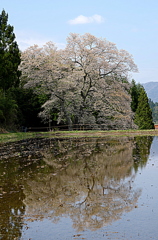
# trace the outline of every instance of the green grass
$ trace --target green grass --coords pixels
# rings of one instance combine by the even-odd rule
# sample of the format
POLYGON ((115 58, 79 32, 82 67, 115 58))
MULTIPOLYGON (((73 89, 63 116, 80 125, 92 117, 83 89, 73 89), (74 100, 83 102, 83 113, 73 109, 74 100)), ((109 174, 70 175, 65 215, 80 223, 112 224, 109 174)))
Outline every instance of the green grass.
POLYGON ((19 140, 23 138, 23 134, 19 133, 4 133, 0 134, 0 142, 10 141, 19 140))
POLYGON ((50 138, 71 138, 92 137, 97 137, 99 138, 109 136, 142 136, 146 135, 154 136, 158 135, 158 130, 115 130, 103 131, 93 130, 89 130, 87 131, 66 131, 46 132, 29 132, 25 133, 21 132, 11 133, 4 133, 0 134, 0 143, 17 141, 29 138, 43 137, 50 138))
POLYGON ((16 141, 24 139, 38 137, 36 136, 40 133, 27 133, 17 132, 15 133, 4 133, 0 134, 0 142, 5 142, 16 141))

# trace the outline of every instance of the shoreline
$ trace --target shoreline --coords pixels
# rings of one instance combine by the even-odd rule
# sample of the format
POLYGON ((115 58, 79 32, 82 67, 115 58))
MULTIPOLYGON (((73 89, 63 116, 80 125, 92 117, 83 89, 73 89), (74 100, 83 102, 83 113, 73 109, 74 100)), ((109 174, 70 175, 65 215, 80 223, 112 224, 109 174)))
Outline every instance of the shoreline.
POLYGON ((0 143, 3 143, 17 141, 26 139, 31 138, 52 138, 56 139, 65 138, 81 138, 85 137, 87 138, 91 138, 96 137, 94 138, 112 137, 127 136, 131 137, 140 136, 158 136, 158 129, 153 129, 151 130, 119 130, 99 131, 95 130, 83 131, 66 131, 46 132, 30 132, 22 133, 24 132, 10 133, 1 133, 0 136, 0 143))

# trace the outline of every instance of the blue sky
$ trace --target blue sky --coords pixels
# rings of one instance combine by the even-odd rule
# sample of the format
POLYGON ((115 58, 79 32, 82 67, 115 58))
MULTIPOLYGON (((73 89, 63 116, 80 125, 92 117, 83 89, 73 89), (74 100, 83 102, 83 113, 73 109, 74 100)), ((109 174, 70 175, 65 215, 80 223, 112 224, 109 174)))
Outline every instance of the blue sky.
POLYGON ((64 47, 66 43, 66 39, 70 32, 82 34, 87 32, 97 37, 105 38, 109 41, 114 42, 119 49, 124 49, 133 55, 135 62, 139 68, 139 73, 132 74, 133 78, 138 82, 143 83, 151 81, 158 81, 158 0, 133 0, 129 1, 125 0, 78 0, 80 1, 72 0, 0 0, 0 11, 5 10, 9 16, 9 23, 13 26, 20 49, 23 50, 30 46, 35 44, 42 45, 49 41, 52 41, 56 43, 58 47, 64 47))

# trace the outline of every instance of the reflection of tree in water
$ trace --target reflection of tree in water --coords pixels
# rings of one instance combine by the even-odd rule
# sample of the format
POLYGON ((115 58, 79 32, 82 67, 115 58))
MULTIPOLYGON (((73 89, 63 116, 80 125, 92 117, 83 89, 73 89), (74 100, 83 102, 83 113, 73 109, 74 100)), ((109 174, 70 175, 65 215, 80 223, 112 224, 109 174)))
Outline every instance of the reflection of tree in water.
POLYGON ((9 161, 5 159, 0 161, 0 239, 8 240, 13 239, 18 239, 21 237, 21 233, 23 225, 23 216, 25 212, 25 207, 23 201, 25 197, 23 192, 23 188, 21 184, 19 182, 20 175, 19 168, 19 163, 16 161, 9 161))
POLYGON ((21 236, 22 226, 23 228, 22 218, 25 212, 25 208, 23 203, 24 195, 21 189, 20 190, 20 186, 16 186, 10 183, 3 186, 3 191, 1 195, 0 193, 0 239, 10 240, 11 239, 19 239, 21 236))
POLYGON ((20 239, 21 235, 22 235, 23 221, 23 217, 25 213, 25 206, 23 201, 25 197, 23 190, 24 186, 22 184, 22 179, 26 178, 29 176, 32 171, 34 164, 29 162, 20 161, 19 160, 18 158, 12 158, 10 159, 5 159, 0 161, 0 239, 9 240, 16 239, 20 239), (30 166, 31 163, 31 168, 28 168, 28 164, 30 166))
POLYGON ((25 193, 26 197, 25 202, 27 206, 27 214, 31 216, 33 215, 37 215, 41 218, 46 217, 50 217, 53 221, 57 221, 61 216, 70 216, 73 221, 73 226, 78 230, 82 230, 88 228, 94 230, 102 226, 120 218, 120 217, 124 211, 130 211, 135 205, 140 194, 140 190, 135 190, 132 188, 132 184, 134 176, 132 175, 133 161, 132 153, 134 145, 133 141, 126 137, 120 139, 99 140, 93 140, 71 141, 69 143, 62 141, 58 141, 57 145, 50 151, 45 152, 45 161, 47 164, 47 171, 43 174, 37 174, 34 179, 26 180, 26 184, 25 193))
POLYGON ((25 213, 25 201, 27 215, 34 219, 41 219, 47 217, 51 218, 55 222, 59 220, 62 216, 70 216, 73 222, 73 225, 77 230, 90 229, 94 230, 120 218, 124 211, 130 211, 135 205, 140 194, 140 189, 134 190, 132 184, 134 177, 132 169, 145 166, 147 161, 152 141, 152 137, 145 137, 129 138, 126 137, 114 139, 110 138, 106 139, 96 139, 68 140, 50 141, 50 145, 46 147, 47 151, 41 151, 44 156, 44 161, 40 160, 31 161, 30 156, 24 160, 23 158, 18 159, 5 159, 0 161, 0 239, 20 239, 23 225, 23 217, 25 213))
POLYGON ((147 162, 150 152, 151 145, 153 140, 153 136, 139 136, 135 137, 135 148, 133 150, 134 167, 134 168, 137 173, 139 167, 143 168, 144 167, 146 166, 147 162))

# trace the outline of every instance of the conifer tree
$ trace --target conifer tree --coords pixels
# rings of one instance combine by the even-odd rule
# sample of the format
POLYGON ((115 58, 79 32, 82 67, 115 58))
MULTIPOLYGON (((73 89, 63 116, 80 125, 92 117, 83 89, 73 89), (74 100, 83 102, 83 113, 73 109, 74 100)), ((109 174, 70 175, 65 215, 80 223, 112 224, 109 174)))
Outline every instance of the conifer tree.
POLYGON ((135 81, 133 79, 132 82, 132 86, 130 90, 132 100, 131 103, 131 108, 133 112, 135 112, 137 108, 138 104, 138 89, 135 81))
POLYGON ((135 81, 136 80, 132 80, 132 87, 130 89, 131 98, 132 98, 131 104, 131 108, 133 112, 136 112, 138 105, 138 100, 140 93, 141 88, 143 87, 142 85, 138 83, 137 85, 135 81))
POLYGON ((147 95, 143 87, 143 85, 139 90, 138 104, 135 115, 135 123, 139 128, 140 129, 153 129, 154 127, 154 125, 152 117, 152 112, 150 108, 147 95))
POLYGON ((19 83, 20 72, 18 69, 18 67, 20 63, 20 52, 16 41, 15 40, 15 35, 13 31, 14 30, 13 26, 9 25, 8 22, 8 13, 7 15, 4 9, 0 15, 0 88, 5 92, 9 89, 11 88, 18 87, 19 83))

